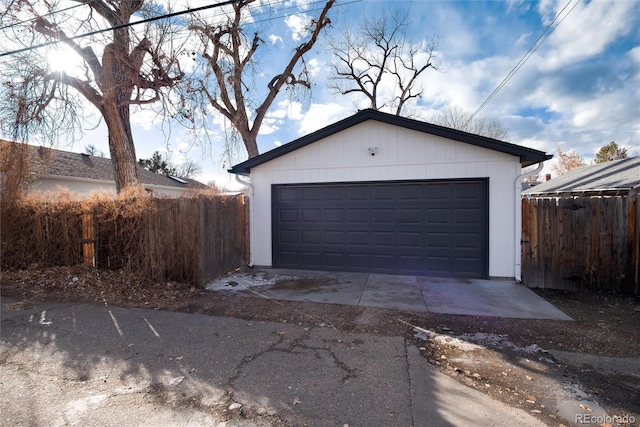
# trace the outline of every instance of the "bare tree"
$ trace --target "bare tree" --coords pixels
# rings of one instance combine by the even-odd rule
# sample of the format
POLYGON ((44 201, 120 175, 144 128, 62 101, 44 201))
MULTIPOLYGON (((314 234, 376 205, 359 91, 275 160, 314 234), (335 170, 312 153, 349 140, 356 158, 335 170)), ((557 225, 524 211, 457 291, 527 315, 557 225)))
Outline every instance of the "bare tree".
POLYGON ((446 108, 431 118, 432 123, 443 126, 495 139, 504 141, 508 139, 508 131, 498 120, 488 120, 480 116, 474 116, 457 106, 451 106, 446 108))
POLYGON ((110 155, 113 163, 117 190, 139 183, 135 150, 130 121, 130 109, 132 105, 140 106, 156 103, 166 97, 166 89, 176 84, 183 76, 176 57, 165 49, 171 40, 170 23, 136 26, 135 32, 129 25, 133 16, 144 17, 150 2, 143 0, 73 0, 78 3, 72 12, 64 14, 56 1, 41 2, 34 0, 4 0, 6 7, 2 15, 4 36, 8 40, 23 42, 24 52, 3 63, 3 81, 0 88, 0 115, 4 132, 14 134, 14 139, 27 140, 34 138, 56 140, 62 133, 73 133, 82 128, 82 117, 87 100, 99 113, 107 126, 110 155), (50 69, 46 56, 51 46, 33 48, 48 42, 56 42, 74 51, 83 63, 73 72, 50 69), (93 33, 91 37, 75 38, 78 33, 93 33))
MULTIPOLYGON (((212 25, 202 20, 195 19, 190 28, 199 38, 201 42, 200 54, 204 61, 205 71, 187 87, 185 99, 197 94, 203 94, 205 102, 227 119, 241 138, 249 158, 258 156, 257 136, 266 114, 276 97, 283 87, 292 88, 296 86, 311 87, 308 74, 304 65, 304 55, 312 49, 323 29, 331 23, 327 15, 335 0, 328 0, 318 18, 310 21, 306 34, 306 40, 295 48, 288 62, 284 63, 283 69, 268 82, 264 98, 256 99, 255 91, 260 93, 261 89, 251 92, 251 73, 255 64, 256 51, 265 44, 257 32, 250 37, 245 34, 244 21, 249 5, 256 0, 240 0, 232 5, 232 12, 227 21, 220 25, 212 25), (301 62, 303 66, 302 70, 296 73, 295 68, 301 62)), ((193 115, 193 111, 188 109, 182 114, 193 115)))
POLYGON ((583 159, 575 150, 571 150, 567 152, 563 151, 562 147, 558 146, 556 149, 558 155, 556 161, 551 164, 551 168, 557 175, 561 175, 566 173, 576 168, 581 167, 586 165, 586 163, 583 159))
POLYGON ((176 171, 176 176, 182 178, 193 178, 194 176, 202 171, 201 165, 193 160, 187 158, 184 162, 176 166, 175 165, 176 171))
POLYGON ((364 19, 356 31, 348 29, 343 31, 341 40, 331 42, 331 47, 335 56, 330 86, 336 93, 347 95, 358 95, 366 99, 370 108, 377 110, 390 109, 397 115, 401 115, 410 101, 422 95, 423 90, 418 81, 419 77, 429 68, 439 70, 439 65, 434 61, 438 42, 436 38, 413 45, 407 38, 406 32, 409 21, 409 11, 401 14, 397 11, 383 13, 375 19, 364 19))
POLYGON ((88 145, 84 147, 84 153, 91 156, 104 157, 104 153, 92 144, 88 144, 88 145))

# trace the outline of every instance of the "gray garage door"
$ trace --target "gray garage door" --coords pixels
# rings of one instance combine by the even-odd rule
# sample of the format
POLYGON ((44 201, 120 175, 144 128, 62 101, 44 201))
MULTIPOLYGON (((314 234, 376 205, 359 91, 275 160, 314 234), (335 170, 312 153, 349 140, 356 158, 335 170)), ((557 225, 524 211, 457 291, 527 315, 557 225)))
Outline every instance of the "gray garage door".
POLYGON ((273 266, 284 268, 353 271, 464 277, 486 277, 488 273, 488 200, 487 179, 474 180, 320 184, 274 185, 272 193, 273 221, 273 266))

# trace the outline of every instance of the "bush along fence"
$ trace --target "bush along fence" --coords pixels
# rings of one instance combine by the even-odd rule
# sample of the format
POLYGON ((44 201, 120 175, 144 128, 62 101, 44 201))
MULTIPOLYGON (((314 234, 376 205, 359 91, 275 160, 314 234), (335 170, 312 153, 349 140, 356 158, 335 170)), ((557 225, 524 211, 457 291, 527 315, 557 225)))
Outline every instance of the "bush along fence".
POLYGON ((633 191, 623 196, 600 197, 532 198, 522 200, 522 276, 524 284, 530 287, 571 290, 585 288, 610 292, 639 293, 638 277, 639 239, 638 219, 640 215, 637 192, 633 191))
POLYGON ((23 269, 35 264, 43 267, 85 264, 98 268, 123 269, 146 279, 156 281, 175 281, 200 285, 246 264, 248 257, 248 200, 243 196, 200 195, 175 199, 143 197, 89 201, 73 201, 51 202, 28 200, 14 204, 2 211, 1 243, 2 267, 23 269))

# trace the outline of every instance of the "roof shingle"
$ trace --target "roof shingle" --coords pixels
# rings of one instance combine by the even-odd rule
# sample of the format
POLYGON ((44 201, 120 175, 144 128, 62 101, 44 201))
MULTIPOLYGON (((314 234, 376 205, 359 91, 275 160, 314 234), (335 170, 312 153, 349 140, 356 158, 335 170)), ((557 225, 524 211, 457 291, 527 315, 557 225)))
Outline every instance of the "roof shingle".
MULTIPOLYGON (((49 148, 26 145, 29 151, 29 156, 31 171, 39 175, 48 175, 91 179, 115 182, 115 176, 111 159, 49 148)), ((182 188, 206 188, 204 184, 192 179, 183 179, 186 184, 167 176, 151 172, 138 165, 140 179, 142 184, 182 188)), ((10 143, 5 140, 1 143, 10 143)))
POLYGON ((547 195, 565 195, 585 193, 598 193, 602 194, 624 192, 640 185, 640 156, 577 168, 551 180, 533 187, 522 193, 526 196, 547 195))

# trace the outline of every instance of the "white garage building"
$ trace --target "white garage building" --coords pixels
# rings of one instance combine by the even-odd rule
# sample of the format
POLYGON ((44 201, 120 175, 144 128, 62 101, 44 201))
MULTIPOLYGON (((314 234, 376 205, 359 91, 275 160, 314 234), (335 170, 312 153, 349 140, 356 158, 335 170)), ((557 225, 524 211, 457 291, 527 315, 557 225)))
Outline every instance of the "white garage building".
POLYGON ((523 167, 542 162, 552 157, 541 151, 372 110, 363 110, 352 116, 233 167, 229 172, 247 177, 250 189, 251 264, 286 268, 463 277, 507 277, 519 279, 520 211, 520 192, 523 167))

